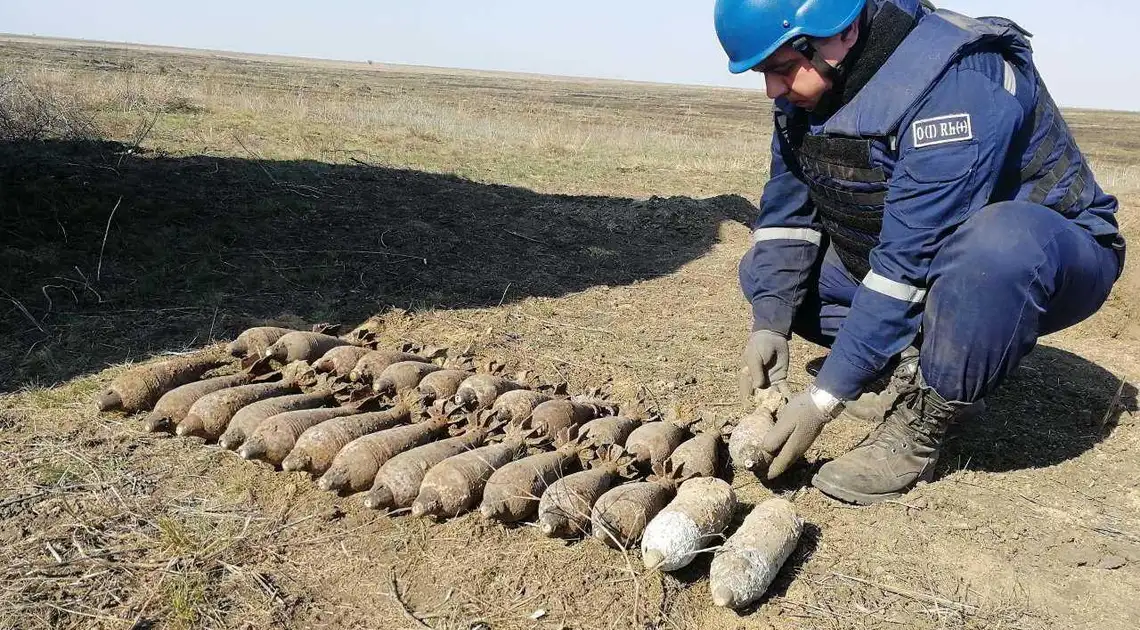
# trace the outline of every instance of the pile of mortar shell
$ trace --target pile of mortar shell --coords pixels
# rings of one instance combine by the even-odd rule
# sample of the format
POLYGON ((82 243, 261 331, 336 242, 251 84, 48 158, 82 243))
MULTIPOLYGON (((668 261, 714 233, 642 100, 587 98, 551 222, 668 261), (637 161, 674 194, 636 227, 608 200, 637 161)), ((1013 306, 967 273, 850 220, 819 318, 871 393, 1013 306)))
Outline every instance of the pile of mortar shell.
POLYGON ((758 445, 785 399, 772 396, 739 423, 736 436, 692 432, 661 419, 623 416, 615 403, 590 397, 557 396, 515 380, 413 352, 414 348, 395 350, 355 345, 350 339, 319 332, 260 327, 247 330, 225 348, 215 347, 129 369, 97 397, 99 411, 148 412, 143 429, 215 442, 249 460, 261 460, 275 469, 308 474, 322 490, 360 497, 367 508, 436 519, 456 518, 471 511, 498 523, 535 522, 543 535, 571 539, 593 538, 622 551, 639 548, 647 570, 675 571, 688 566, 698 554, 716 550, 710 587, 717 606, 743 607, 759 599, 796 546, 803 526, 789 502, 776 499, 758 506, 731 539, 727 531, 739 507, 730 485, 720 478, 726 449, 736 464, 752 470, 764 464, 758 445))

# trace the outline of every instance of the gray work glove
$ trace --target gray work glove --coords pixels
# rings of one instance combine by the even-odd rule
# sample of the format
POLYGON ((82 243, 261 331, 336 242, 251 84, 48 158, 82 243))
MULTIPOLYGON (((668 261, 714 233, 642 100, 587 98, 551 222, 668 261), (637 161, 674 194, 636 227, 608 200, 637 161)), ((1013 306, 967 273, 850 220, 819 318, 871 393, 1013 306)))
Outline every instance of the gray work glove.
POLYGON ((825 424, 840 414, 843 408, 843 403, 813 387, 792 398, 784 408, 778 412, 776 425, 767 433, 762 444, 762 449, 772 458, 767 473, 767 478, 771 480, 778 477, 803 456, 819 436, 825 424))
POLYGON ((751 401, 753 395, 757 389, 766 389, 783 384, 787 380, 789 361, 789 345, 786 337, 778 333, 766 330, 757 330, 750 335, 743 353, 742 361, 744 366, 741 371, 740 382, 741 396, 747 401, 751 401))

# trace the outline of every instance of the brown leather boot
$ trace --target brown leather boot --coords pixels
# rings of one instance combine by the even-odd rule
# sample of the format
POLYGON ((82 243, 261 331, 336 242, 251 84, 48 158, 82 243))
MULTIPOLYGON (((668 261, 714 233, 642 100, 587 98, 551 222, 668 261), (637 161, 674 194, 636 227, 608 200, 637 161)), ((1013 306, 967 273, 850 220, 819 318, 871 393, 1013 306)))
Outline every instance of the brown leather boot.
POLYGON ((901 385, 884 421, 852 451, 822 466, 812 480, 812 484, 827 495, 848 502, 865 505, 899 497, 920 481, 931 481, 945 434, 949 426, 974 409, 967 403, 947 401, 925 383, 916 368, 915 382, 901 385))

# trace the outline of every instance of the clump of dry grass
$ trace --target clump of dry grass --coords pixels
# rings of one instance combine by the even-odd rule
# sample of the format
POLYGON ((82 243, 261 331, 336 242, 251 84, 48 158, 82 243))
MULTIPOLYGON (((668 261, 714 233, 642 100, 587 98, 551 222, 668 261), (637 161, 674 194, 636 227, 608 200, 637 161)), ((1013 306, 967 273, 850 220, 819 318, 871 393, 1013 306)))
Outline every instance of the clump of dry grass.
POLYGON ((98 129, 85 108, 74 98, 64 93, 41 89, 18 76, 0 74, 0 142, 35 141, 49 138, 71 140, 91 140, 99 137, 98 129))
POLYGON ((142 575, 157 575, 159 587, 171 579, 189 580, 197 570, 179 561, 182 554, 194 554, 198 545, 197 535, 164 517, 152 521, 156 506, 148 495, 156 480, 128 469, 115 469, 111 461, 89 459, 71 450, 67 441, 56 437, 20 444, 20 463, 5 473, 5 500, 2 504, 6 519, 5 544, 0 547, 0 558, 4 564, 0 605, 8 619, 21 619, 24 625, 38 619, 40 627, 78 628, 111 621, 130 622, 164 608, 176 609, 191 624, 197 617, 194 608, 202 605, 184 592, 180 600, 156 601, 155 593, 141 592, 142 575))
MULTIPOLYGON (((0 531, 0 628, 148 627, 158 622, 169 628, 190 628, 222 624, 237 600, 282 599, 261 572, 248 569, 264 557, 264 546, 282 532, 282 524, 251 509, 234 511, 208 497, 173 497, 161 491, 171 466, 144 469, 129 462, 133 447, 116 422, 94 421, 81 441, 69 430, 53 431, 46 427, 66 425, 65 421, 46 422, 38 438, 30 439, 23 430, 0 434, 0 448, 19 455, 0 477, 4 500, 0 504, 3 527, 0 531)), ((57 413, 60 417, 76 413, 71 409, 57 413)), ((52 414, 39 410, 40 421, 52 414)), ((34 398, 24 399, 35 409, 34 398)))
POLYGON ((1102 188, 1119 197, 1128 197, 1140 194, 1140 163, 1100 162, 1093 161, 1090 165, 1097 179, 1102 188))
POLYGON ((103 73, 93 73, 57 68, 34 68, 17 70, 9 64, 4 71, 9 74, 18 75, 29 93, 38 98, 47 98, 69 104, 71 111, 85 111, 93 119, 108 113, 122 113, 140 115, 148 115, 158 112, 168 114, 199 114, 207 111, 201 101, 206 95, 201 87, 170 76, 144 73, 115 73, 108 77, 103 73))
POLYGON ((24 72, 40 92, 64 95, 93 113, 110 133, 134 145, 138 127, 156 115, 162 118, 151 142, 175 149, 205 144, 217 150, 273 159, 321 158, 335 163, 363 159, 373 164, 409 166, 454 172, 482 181, 517 183, 544 190, 595 191, 623 179, 643 194, 697 185, 711 177, 733 181, 728 190, 754 192, 752 179, 768 167, 767 104, 759 99, 745 106, 756 112, 756 125, 727 124, 691 105, 679 106, 666 117, 636 108, 659 106, 650 95, 632 97, 606 84, 591 86, 593 92, 567 98, 567 87, 550 81, 518 82, 511 89, 531 91, 527 102, 505 107, 501 91, 486 90, 487 79, 466 77, 450 90, 440 91, 428 85, 394 92, 382 87, 388 78, 336 72, 333 87, 316 79, 309 85, 294 74, 269 72, 257 78, 214 71, 191 77, 141 71, 98 72, 69 68, 35 68, 24 72), (573 183, 560 181, 566 169, 580 173, 573 183), (372 154, 376 146, 387 147, 383 155, 372 154), (212 115, 210 124, 199 124, 206 113, 212 115), (617 109, 610 99, 625 101, 617 109))

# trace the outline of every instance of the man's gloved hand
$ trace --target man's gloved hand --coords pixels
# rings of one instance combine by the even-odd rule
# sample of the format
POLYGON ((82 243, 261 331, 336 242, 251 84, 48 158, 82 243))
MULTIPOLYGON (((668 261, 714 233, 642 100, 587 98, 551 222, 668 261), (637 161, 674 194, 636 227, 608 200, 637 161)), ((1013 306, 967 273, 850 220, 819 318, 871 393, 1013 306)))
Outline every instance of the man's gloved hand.
POLYGON ((787 379, 789 362, 789 346, 787 338, 778 333, 766 330, 757 330, 750 335, 743 353, 742 361, 744 366, 741 372, 741 396, 749 402, 756 389, 765 389, 782 384, 787 379))
POLYGON ((779 476, 804 455, 820 434, 825 424, 836 417, 843 410, 842 402, 813 386, 793 397, 783 409, 778 413, 776 425, 766 434, 761 448, 773 458, 768 468, 767 477, 771 481, 779 476))

